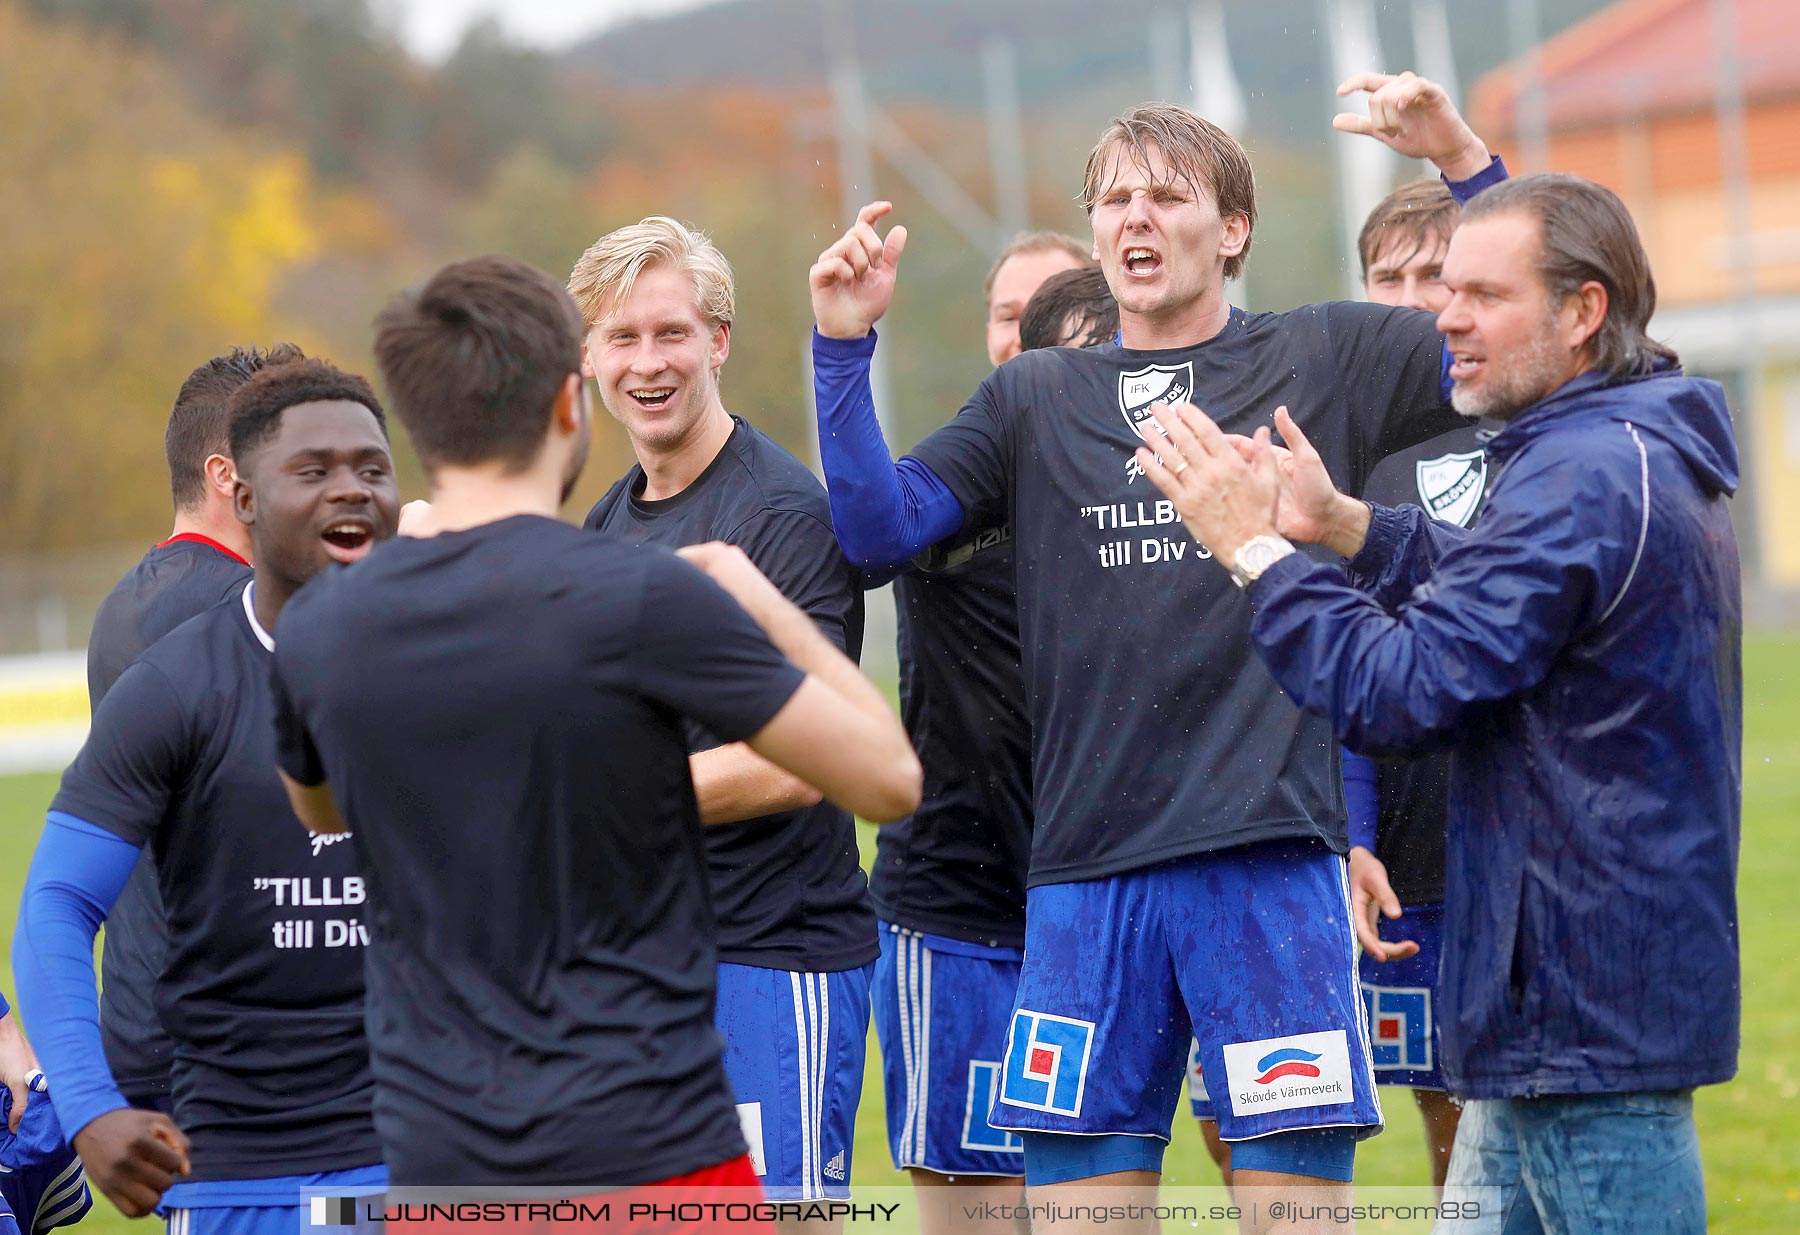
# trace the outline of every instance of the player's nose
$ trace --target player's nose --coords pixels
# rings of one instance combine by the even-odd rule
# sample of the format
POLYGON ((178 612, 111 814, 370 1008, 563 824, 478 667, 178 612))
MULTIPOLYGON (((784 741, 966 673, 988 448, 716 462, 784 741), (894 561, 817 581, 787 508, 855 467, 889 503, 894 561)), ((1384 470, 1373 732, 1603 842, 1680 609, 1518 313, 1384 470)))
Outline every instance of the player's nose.
POLYGON ((1454 294, 1438 315, 1436 326, 1439 332, 1446 335, 1466 332, 1472 328, 1464 298, 1454 294))
POLYGON ((640 377, 656 374, 666 368, 666 361, 652 339, 645 339, 633 351, 630 359, 629 370, 632 374, 640 377))
POLYGON ((334 504, 366 505, 374 500, 375 483, 355 468, 345 468, 335 471, 325 494, 326 500, 334 504))

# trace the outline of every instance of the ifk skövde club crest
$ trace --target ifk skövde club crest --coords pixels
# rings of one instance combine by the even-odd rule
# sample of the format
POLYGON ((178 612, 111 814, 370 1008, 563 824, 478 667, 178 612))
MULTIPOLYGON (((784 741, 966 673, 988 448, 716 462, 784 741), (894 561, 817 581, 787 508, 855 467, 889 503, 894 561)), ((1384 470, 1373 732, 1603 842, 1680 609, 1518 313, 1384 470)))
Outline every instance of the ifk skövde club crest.
POLYGON ((1192 362, 1172 366, 1152 365, 1130 372, 1121 373, 1119 379, 1119 399, 1120 409, 1132 431, 1138 433, 1145 422, 1153 418, 1159 409, 1191 400, 1193 391, 1192 362))
POLYGON ((1487 469, 1484 452, 1478 451, 1447 454, 1436 459, 1420 461, 1416 464, 1417 487, 1424 508, 1435 518, 1467 527, 1485 492, 1487 469))

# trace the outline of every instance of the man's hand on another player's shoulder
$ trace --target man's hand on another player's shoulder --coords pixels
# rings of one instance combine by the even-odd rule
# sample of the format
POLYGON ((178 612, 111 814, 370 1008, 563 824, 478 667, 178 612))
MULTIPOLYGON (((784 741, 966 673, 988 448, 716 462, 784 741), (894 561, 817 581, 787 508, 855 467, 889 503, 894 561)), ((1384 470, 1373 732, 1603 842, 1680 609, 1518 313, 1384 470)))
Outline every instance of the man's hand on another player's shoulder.
POLYGON ((891 228, 884 242, 874 229, 875 222, 892 211, 891 202, 879 201, 863 206, 851 228, 820 255, 808 274, 816 325, 822 337, 844 339, 865 337, 891 304, 897 276, 897 266, 906 243, 907 231, 903 225, 891 228))
POLYGON ((71 1144, 81 1158, 90 1182, 99 1188, 126 1217, 140 1217, 152 1212, 177 1176, 189 1174, 188 1139, 165 1114, 122 1107, 97 1117, 76 1133, 71 1144))

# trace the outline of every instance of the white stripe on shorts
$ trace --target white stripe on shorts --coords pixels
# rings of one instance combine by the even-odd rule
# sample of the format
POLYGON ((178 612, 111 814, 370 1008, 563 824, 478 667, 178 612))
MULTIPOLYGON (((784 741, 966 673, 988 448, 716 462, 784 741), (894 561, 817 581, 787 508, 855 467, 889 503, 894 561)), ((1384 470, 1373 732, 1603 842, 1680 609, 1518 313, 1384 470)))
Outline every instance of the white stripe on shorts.
POLYGON ((810 1199, 810 1181, 813 1173, 812 1148, 814 1139, 811 1124, 811 1106, 809 1098, 811 1088, 810 1065, 811 1056, 805 1012, 806 1002, 803 979, 807 976, 797 972, 790 972, 791 991, 794 1002, 797 1044, 799 1104, 801 1125, 800 1134, 802 1153, 801 1175, 802 1181, 802 1199, 810 1199))

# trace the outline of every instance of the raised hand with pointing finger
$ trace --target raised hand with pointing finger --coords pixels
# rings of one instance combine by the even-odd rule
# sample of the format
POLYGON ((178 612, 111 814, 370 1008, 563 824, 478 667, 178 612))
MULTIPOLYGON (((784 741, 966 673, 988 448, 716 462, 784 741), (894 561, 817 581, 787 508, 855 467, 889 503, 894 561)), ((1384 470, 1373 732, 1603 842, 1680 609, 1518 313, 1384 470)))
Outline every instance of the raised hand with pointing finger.
POLYGON ((893 210, 891 202, 876 201, 862 207, 853 226, 823 252, 808 273, 814 314, 820 335, 829 338, 857 338, 866 336, 890 305, 896 281, 897 266, 906 243, 907 233, 905 226, 893 226, 884 240, 875 230, 875 223, 893 210))
POLYGON ((1353 76, 1339 85, 1336 92, 1341 97, 1361 91, 1368 94, 1368 117, 1342 112, 1333 117, 1333 128, 1341 132, 1368 136, 1382 142, 1404 156, 1431 160, 1450 181, 1467 180, 1488 166, 1491 158, 1488 148, 1465 121, 1441 85, 1409 72, 1399 74, 1365 73, 1353 76))

